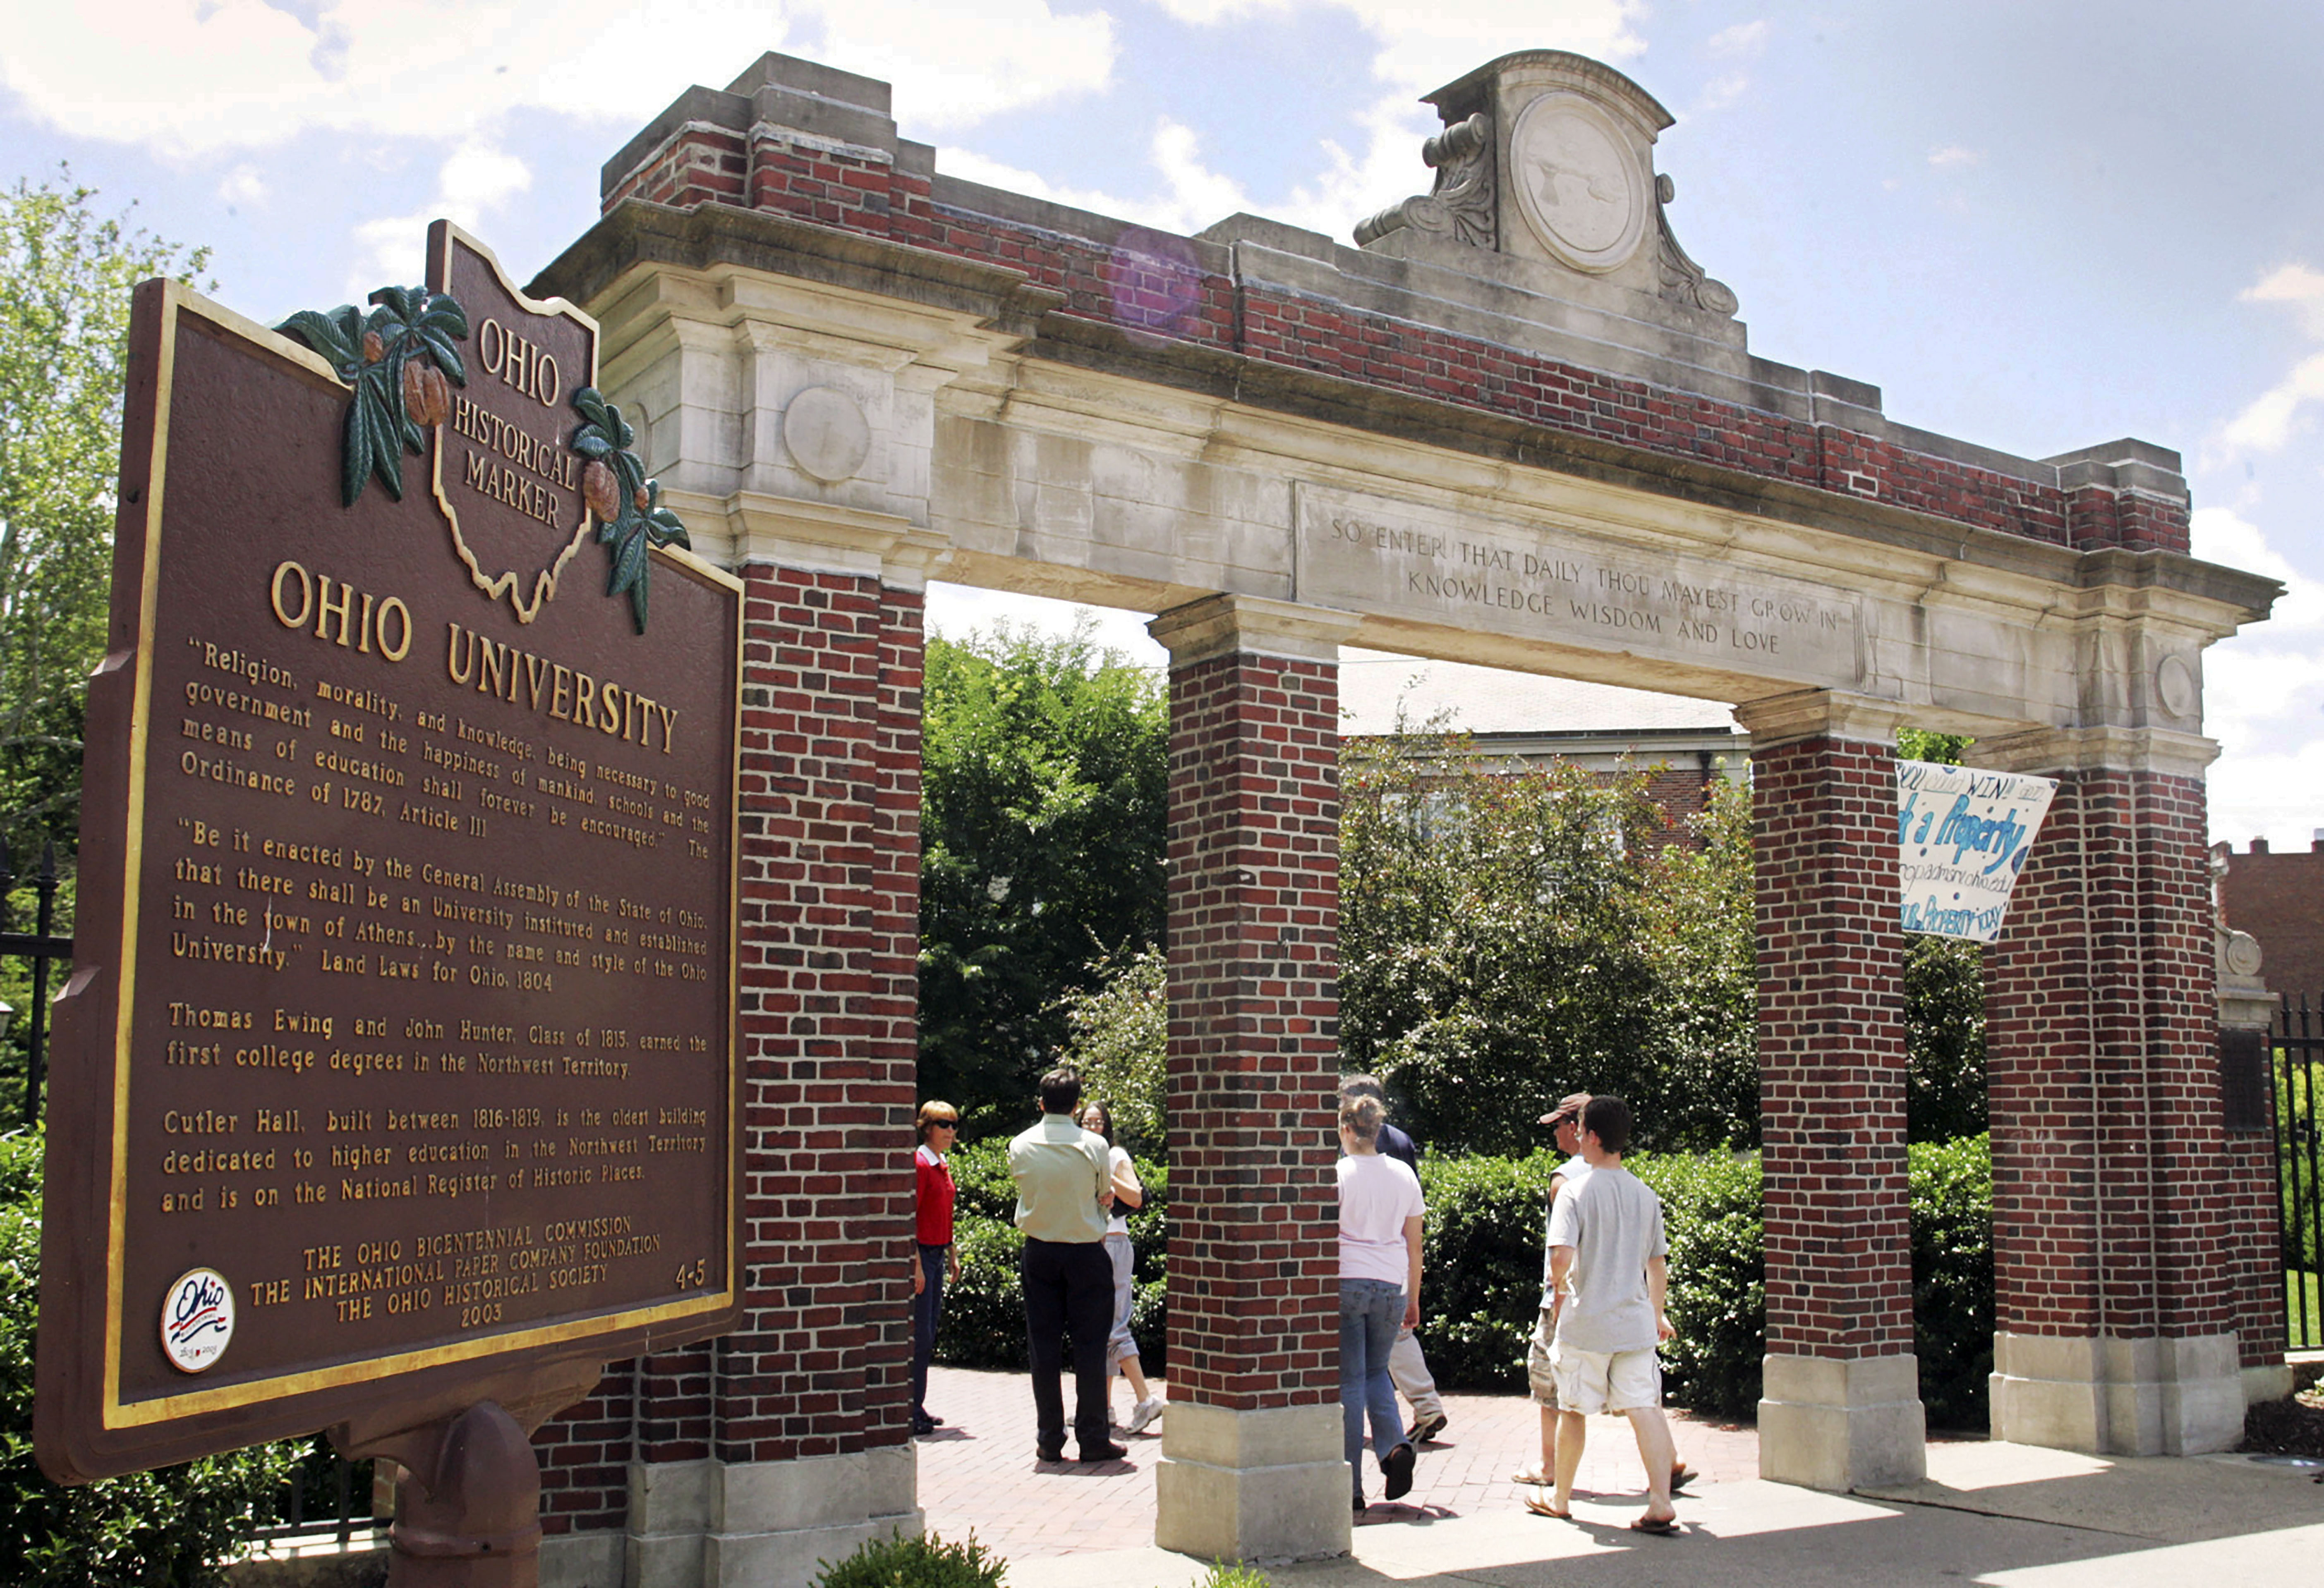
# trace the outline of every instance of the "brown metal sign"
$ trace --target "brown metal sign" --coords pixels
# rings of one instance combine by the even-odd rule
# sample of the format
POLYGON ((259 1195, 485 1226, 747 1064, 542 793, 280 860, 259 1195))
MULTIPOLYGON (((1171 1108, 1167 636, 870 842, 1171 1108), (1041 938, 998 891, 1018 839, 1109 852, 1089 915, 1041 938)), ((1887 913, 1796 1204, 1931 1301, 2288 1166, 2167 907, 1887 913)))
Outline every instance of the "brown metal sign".
POLYGON ((569 306, 525 300, 483 250, 440 222, 430 236, 430 283, 266 332, 171 283, 148 282, 137 298, 108 657, 90 693, 77 967, 59 1010, 50 1124, 36 1429, 42 1464, 60 1479, 100 1477, 343 1422, 405 1427, 525 1381, 729 1328, 736 1313, 735 796, 742 587, 691 555, 634 454, 632 431, 595 390, 595 326, 569 306))

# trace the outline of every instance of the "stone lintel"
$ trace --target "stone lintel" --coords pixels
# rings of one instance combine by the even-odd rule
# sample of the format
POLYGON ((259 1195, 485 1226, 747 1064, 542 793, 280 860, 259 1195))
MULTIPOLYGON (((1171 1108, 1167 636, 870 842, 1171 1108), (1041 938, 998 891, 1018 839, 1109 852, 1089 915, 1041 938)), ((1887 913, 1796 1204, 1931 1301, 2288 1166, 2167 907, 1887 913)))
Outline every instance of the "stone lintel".
POLYGON ((916 1502, 916 1453, 908 1444, 844 1455, 779 1462, 731 1463, 711 1460, 630 1465, 631 1505, 623 1545, 626 1576, 615 1580, 629 1588, 807 1588, 824 1562, 842 1559, 872 1537, 920 1532, 925 1519, 916 1502))
POLYGON ((1339 645, 1351 637, 1361 619, 1354 613, 1256 597, 1221 593, 1161 613, 1148 625, 1148 633, 1170 652, 1173 667, 1184 667, 1233 653, 1337 665, 1339 645))
POLYGON ((1165 1424, 1163 1453, 1156 1470, 1156 1547, 1205 1560, 1296 1559, 1345 1555, 1351 1547, 1351 1476, 1343 1456, 1342 1412, 1338 1404, 1240 1411, 1193 1402, 1174 1402, 1165 1424))
POLYGON ((1977 740, 1968 756, 1974 765, 1999 771, 2049 776, 2070 772, 2143 772, 2198 778, 2219 752, 2218 742, 2201 736, 2162 730, 2095 727, 2035 730, 1977 740))
POLYGON ((1816 736, 1893 745, 1897 728, 1907 721, 1911 710, 1901 703, 1829 690, 1809 689, 1740 702, 1733 708, 1738 723, 1749 734, 1756 750, 1816 736))
POLYGON ((1917 1356, 1908 1354, 1849 1359, 1770 1354, 1764 1359, 1763 1397, 1758 1405, 1761 1478, 1832 1492, 1866 1489, 1921 1481, 1926 1474, 1925 1416, 1917 1391, 1917 1356))
MULTIPOLYGON (((739 491, 706 510, 696 509, 689 521, 702 525, 706 542, 724 526, 724 557, 706 545, 702 553, 736 571, 756 564, 874 578, 906 589, 920 589, 940 569, 951 552, 948 539, 902 517, 814 500, 739 491)), ((679 508, 683 518, 695 498, 679 508)))
POLYGON ((2247 1388, 2236 1336, 2123 1337, 2110 1335, 2043 1336, 1996 1331, 1996 1369, 1990 1379, 1993 1438, 2102 1455, 2186 1455, 2229 1449, 2242 1438, 2247 1388))

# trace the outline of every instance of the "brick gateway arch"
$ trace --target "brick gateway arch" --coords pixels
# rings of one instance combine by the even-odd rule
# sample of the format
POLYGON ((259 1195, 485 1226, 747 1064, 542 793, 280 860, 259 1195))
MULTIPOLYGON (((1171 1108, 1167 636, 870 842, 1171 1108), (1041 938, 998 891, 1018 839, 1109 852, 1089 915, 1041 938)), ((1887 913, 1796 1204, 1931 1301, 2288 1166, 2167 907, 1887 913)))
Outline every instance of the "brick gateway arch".
POLYGON ((887 85, 770 54, 724 90, 689 89, 604 167, 604 217, 532 286, 580 301, 604 324, 604 375, 700 550, 749 583, 742 787, 748 1321, 710 1345, 613 1368, 599 1396, 545 1433, 550 1583, 798 1583, 868 1533, 918 1522, 907 1419, 909 1216, 923 588, 931 577, 1150 612, 1170 660, 1171 1407, 1157 1478, 1159 1543, 1209 1556, 1344 1551, 1329 1167, 1335 1016, 1337 647, 1346 642, 1734 702, 1754 740, 1768 1308, 1763 1472, 1834 1489, 1922 1471, 1909 1270, 1891 747, 1899 723, 1973 733, 1983 762, 2063 783, 1987 968, 1998 1316, 1996 1435, 2089 1450, 2192 1453, 2234 1442, 2246 1389, 2282 1376, 2269 1135, 2226 1130, 2217 1064, 2200 688, 2203 647, 2267 614, 2273 583, 2190 560, 2177 455, 2134 440, 2029 461, 1892 424, 1875 387, 1751 356, 1732 295, 1679 248, 1652 151, 1670 116, 1635 83, 1595 61, 1546 50, 1504 57, 1439 91, 1434 188, 1365 223, 1360 248, 1244 215, 1178 238, 949 178, 895 128, 887 85))

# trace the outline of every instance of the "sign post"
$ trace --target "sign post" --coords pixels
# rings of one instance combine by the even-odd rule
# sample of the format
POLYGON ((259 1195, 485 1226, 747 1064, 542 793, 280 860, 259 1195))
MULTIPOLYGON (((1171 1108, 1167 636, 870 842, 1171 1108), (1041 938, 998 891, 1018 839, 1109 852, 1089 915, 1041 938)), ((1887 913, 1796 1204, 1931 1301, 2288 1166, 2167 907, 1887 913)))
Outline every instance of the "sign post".
POLYGON ((530 1432, 591 1390, 604 1362, 724 1331, 736 1317, 735 801, 741 585, 693 556, 636 455, 633 430, 596 390, 596 326, 569 305, 526 300, 481 247, 440 221, 430 232, 429 283, 266 332, 171 282, 146 282, 136 298, 108 653, 89 693, 78 965, 59 1006, 48 1147, 35 1439, 44 1469, 75 1482, 328 1427, 343 1452, 392 1456, 410 1473, 392 1533, 397 1583, 530 1583, 540 1534, 530 1432))

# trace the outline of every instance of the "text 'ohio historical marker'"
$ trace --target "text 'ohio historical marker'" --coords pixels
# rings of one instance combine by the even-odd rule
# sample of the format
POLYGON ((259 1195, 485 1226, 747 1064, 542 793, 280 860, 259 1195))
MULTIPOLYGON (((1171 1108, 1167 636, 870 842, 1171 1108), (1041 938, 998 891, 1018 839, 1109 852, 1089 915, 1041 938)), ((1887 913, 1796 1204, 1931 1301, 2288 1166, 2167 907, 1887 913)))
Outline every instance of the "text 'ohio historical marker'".
POLYGON ((524 300, 481 249, 440 222, 430 234, 429 283, 263 332, 171 283, 147 283, 137 298, 109 656, 90 693, 77 969, 60 1007, 49 1143, 38 1418, 41 1461, 60 1479, 97 1477, 339 1423, 383 1433, 453 1416, 486 1395, 506 1405, 580 1393, 601 1362, 728 1327, 734 1314, 734 797, 741 586, 687 555, 621 416, 595 393, 596 326, 568 306, 524 300))

